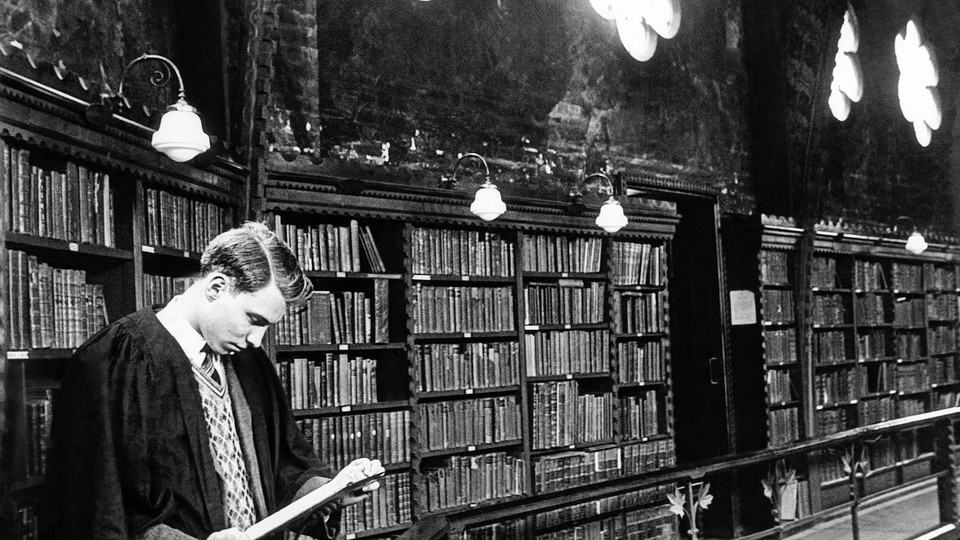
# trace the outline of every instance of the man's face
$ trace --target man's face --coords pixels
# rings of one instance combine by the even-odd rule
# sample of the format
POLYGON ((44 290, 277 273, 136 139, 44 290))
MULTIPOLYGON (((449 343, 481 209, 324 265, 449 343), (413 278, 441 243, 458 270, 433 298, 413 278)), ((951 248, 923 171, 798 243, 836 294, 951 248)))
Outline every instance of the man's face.
POLYGON ((233 288, 226 284, 208 303, 200 332, 212 350, 219 354, 232 354, 248 347, 259 347, 266 329, 280 320, 286 312, 286 304, 278 287, 273 283, 254 293, 234 293, 233 288))

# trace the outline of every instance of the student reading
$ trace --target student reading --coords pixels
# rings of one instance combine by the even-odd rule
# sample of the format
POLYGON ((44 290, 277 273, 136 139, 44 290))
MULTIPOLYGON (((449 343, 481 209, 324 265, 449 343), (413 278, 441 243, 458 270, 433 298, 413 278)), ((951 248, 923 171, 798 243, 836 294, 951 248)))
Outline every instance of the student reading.
MULTIPOLYGON (((244 539, 244 528, 330 480, 332 471, 321 463, 297 427, 272 362, 260 346, 266 329, 283 318, 288 306, 301 307, 313 291, 291 250, 261 223, 247 223, 213 239, 201 257, 201 279, 157 312, 148 307, 114 322, 87 341, 72 358, 55 399, 41 535, 53 539, 182 539, 187 538, 244 539)), ((358 503, 367 493, 350 495, 301 524, 306 535, 329 539, 339 534, 340 506, 358 503)), ((349 466, 370 467, 371 460, 362 459, 349 466)), ((378 489, 375 481, 363 491, 378 489)))

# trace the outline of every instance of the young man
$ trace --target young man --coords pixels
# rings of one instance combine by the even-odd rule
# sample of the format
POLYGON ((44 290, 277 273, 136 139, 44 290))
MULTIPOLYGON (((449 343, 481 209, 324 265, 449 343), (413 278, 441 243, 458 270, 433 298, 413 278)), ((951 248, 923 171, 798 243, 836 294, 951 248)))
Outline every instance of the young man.
MULTIPOLYGON (((299 432, 271 361, 260 346, 266 329, 281 319, 289 306, 301 307, 313 291, 289 248, 262 224, 249 223, 220 235, 209 244, 201 258, 201 279, 156 314, 150 307, 116 321, 87 341, 71 360, 55 400, 45 499, 44 538, 145 539, 245 539, 244 528, 327 482, 333 476, 299 432)), ((338 534, 340 511, 335 505, 308 518, 303 532, 317 538, 332 538, 338 534)), ((359 460, 353 464, 372 474, 382 471, 377 461, 359 460)), ((341 505, 354 504, 366 494, 343 498, 341 505)), ((375 481, 363 489, 368 492, 379 487, 375 481)))

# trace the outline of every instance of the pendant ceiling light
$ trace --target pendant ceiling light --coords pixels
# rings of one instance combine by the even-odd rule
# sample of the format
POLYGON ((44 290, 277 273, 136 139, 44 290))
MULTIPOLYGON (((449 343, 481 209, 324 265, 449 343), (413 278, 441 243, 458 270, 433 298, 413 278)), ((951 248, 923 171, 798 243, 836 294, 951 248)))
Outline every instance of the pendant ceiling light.
POLYGON ((894 39, 894 48, 900 75, 898 83, 898 95, 901 111, 905 119, 913 124, 915 136, 919 144, 924 147, 928 146, 932 139, 932 133, 940 127, 942 120, 942 107, 937 87, 939 82, 939 71, 935 52, 930 43, 924 41, 922 31, 918 21, 910 19, 894 39))
POLYGON ((652 58, 656 50, 659 38, 672 39, 679 31, 681 19, 681 9, 679 0, 590 0, 591 7, 604 19, 616 21, 617 32, 623 46, 632 57, 639 61, 646 61, 652 58))
POLYGON ((828 105, 834 117, 841 122, 846 120, 851 110, 853 102, 859 102, 862 97, 864 88, 863 73, 857 52, 859 47, 860 35, 858 20, 852 7, 846 10, 841 28, 832 76, 828 105))

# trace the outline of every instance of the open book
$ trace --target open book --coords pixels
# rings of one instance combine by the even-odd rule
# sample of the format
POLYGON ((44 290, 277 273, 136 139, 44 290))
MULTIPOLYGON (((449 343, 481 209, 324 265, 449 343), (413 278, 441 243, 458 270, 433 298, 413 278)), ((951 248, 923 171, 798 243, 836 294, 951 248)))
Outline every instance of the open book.
POLYGON ((338 472, 336 476, 329 482, 282 508, 246 529, 246 534, 253 540, 257 540, 266 536, 283 527, 292 521, 310 513, 318 507, 351 494, 359 492, 365 487, 383 477, 385 472, 379 460, 372 460, 361 458, 352 462, 338 472))

